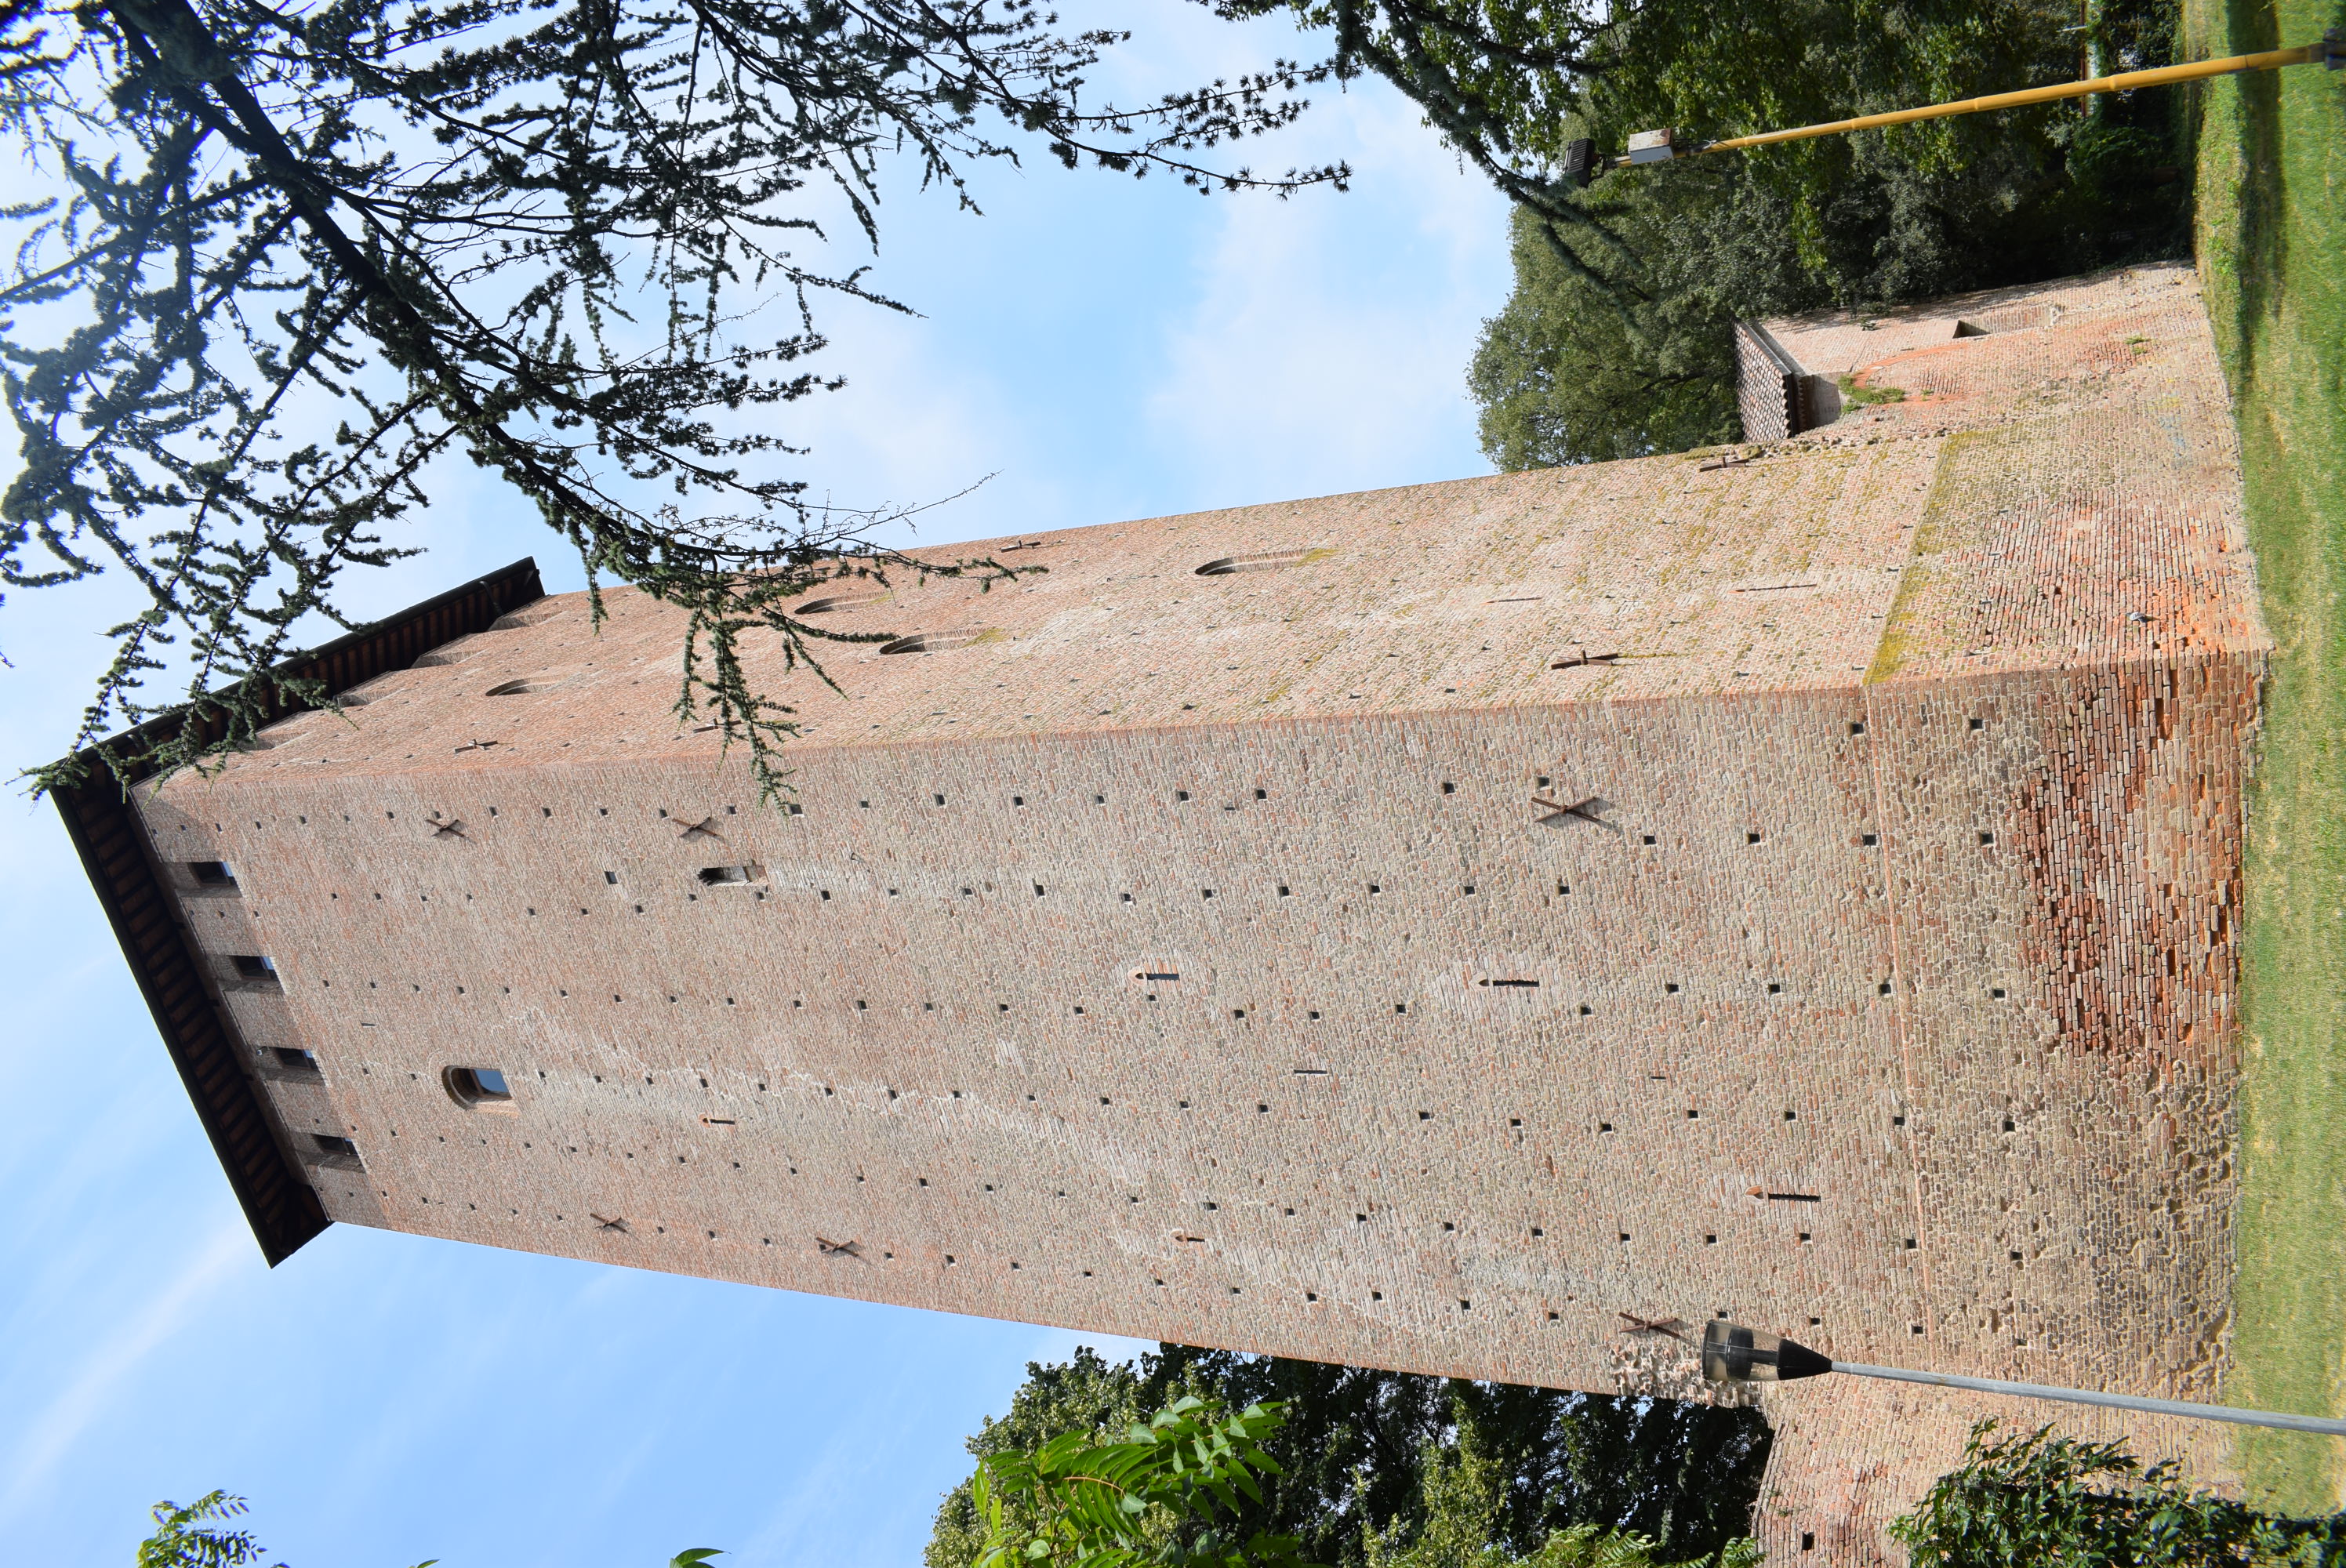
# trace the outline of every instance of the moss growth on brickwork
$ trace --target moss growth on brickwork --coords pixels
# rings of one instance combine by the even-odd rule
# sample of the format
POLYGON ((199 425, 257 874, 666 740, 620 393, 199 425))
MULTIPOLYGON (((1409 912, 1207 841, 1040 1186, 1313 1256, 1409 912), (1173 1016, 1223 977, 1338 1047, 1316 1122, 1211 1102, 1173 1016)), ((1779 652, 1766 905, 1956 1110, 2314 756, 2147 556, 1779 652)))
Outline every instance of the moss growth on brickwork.
MULTIPOLYGON (((2265 614, 2277 642, 2249 819, 2243 1005, 2247 1045, 2236 1322, 2228 1400, 2298 1411, 2346 1413, 2346 75, 2300 68, 2217 83, 2202 96, 2198 152, 2199 249, 2211 316, 2239 408, 2251 540, 2258 554, 2265 614)), ((2185 26, 2191 53, 2220 56, 2305 42, 2346 19, 2335 0, 2188 0, 2185 26)), ((2244 1437, 2239 1454, 2252 1496, 2291 1512, 2333 1510, 2346 1498, 2346 1443, 2280 1432, 2244 1437)))
POLYGON ((1921 610, 1934 582, 1933 560, 1947 550, 1977 543, 1983 513, 1964 500, 1967 484, 1984 469, 2000 466, 2015 440, 2014 431, 1962 432, 1943 443, 1914 540, 1872 661, 1863 678, 1868 686, 1890 679, 1911 660, 1925 651, 1927 632, 1921 619, 1921 610))
POLYGON ((1902 402, 1906 394, 1903 389, 1892 386, 1873 387, 1860 384, 1853 376, 1844 374, 1836 379, 1844 403, 1852 406, 1863 406, 1902 402))

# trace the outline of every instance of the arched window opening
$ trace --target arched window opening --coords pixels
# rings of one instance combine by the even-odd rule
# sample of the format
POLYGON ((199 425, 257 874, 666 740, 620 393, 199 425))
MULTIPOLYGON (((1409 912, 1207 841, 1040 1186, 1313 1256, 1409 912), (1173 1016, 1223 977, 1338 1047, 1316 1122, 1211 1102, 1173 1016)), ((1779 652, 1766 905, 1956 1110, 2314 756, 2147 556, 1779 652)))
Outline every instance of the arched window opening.
POLYGON ((811 600, 796 607, 795 613, 803 616, 828 614, 869 606, 888 600, 892 596, 888 590, 877 587, 835 594, 811 600))
POLYGON ((1196 569, 1196 575, 1219 575, 1254 571, 1273 570, 1298 565, 1324 555, 1329 552, 1310 547, 1236 555, 1211 560, 1196 569))
POLYGON ((443 1084, 451 1098, 468 1110, 497 1112, 513 1115, 516 1107, 504 1074, 499 1069, 481 1066, 450 1066, 444 1070, 443 1084))
POLYGON ((883 655, 935 653, 957 648, 1001 636, 996 628, 978 627, 939 632, 913 634, 884 644, 877 650, 883 655))

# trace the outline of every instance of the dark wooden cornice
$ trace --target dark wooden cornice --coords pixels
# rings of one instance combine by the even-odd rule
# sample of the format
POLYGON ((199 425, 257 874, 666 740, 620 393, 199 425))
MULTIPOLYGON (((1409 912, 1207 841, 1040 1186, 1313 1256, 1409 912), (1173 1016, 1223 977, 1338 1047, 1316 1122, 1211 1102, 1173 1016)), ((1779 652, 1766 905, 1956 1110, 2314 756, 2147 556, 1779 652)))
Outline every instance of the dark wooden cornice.
MULTIPOLYGON (((83 784, 53 791, 60 813, 189 1095, 268 1261, 273 1268, 330 1224, 307 1176, 281 1146, 234 1022, 206 979, 207 970, 178 918, 176 897, 153 853, 129 793, 138 779, 118 779, 91 750, 83 784)), ((317 681, 328 698, 390 671, 407 667, 424 652, 457 637, 487 629, 497 618, 545 596, 534 558, 526 558, 283 663, 280 672, 317 681)), ((169 734, 188 721, 180 709, 140 726, 141 738, 169 734)), ((288 714, 309 705, 289 697, 281 700, 288 714)))

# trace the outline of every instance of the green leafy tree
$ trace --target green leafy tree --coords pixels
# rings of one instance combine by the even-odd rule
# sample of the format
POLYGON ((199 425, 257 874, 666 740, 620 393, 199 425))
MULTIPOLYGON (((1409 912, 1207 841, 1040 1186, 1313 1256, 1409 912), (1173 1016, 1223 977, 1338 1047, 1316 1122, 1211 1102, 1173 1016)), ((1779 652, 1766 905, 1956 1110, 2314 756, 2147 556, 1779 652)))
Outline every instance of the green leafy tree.
MULTIPOLYGON (((1065 1432, 1082 1432, 1099 1441, 1124 1431, 1177 1395, 1169 1382, 1146 1377, 1130 1363, 1109 1364, 1087 1347, 1079 1347, 1069 1362, 1029 1365, 1027 1380, 1014 1392, 1010 1410, 1001 1417, 988 1417, 967 1441, 968 1451, 982 1463, 994 1454, 1033 1451, 1065 1432)), ((977 1511, 970 1481, 964 1481, 945 1495, 923 1557, 928 1568, 972 1568, 987 1548, 988 1526, 977 1511)), ((1018 1498, 1007 1498, 1001 1505, 1015 1516, 1025 1506, 1018 1498)))
MULTIPOLYGON (((179 679, 203 723, 106 757, 117 769, 188 765, 321 695, 270 673, 311 616, 341 622, 344 574, 413 553, 399 537, 444 458, 485 469, 577 551, 593 584, 627 582, 688 613, 678 721, 712 720, 770 791, 793 716, 764 696, 744 663, 752 642, 770 668, 811 661, 828 633, 790 606, 831 576, 929 570, 866 542, 870 526, 899 513, 841 512, 806 501, 777 412, 841 382, 813 362, 824 345, 812 307, 822 297, 899 309, 863 277, 801 260, 833 206, 874 245, 887 169, 971 202, 966 169, 1035 148, 1058 160, 1231 189, 1341 180, 1334 167, 1265 178, 1198 162, 1208 149, 1289 122, 1313 72, 1287 62, 1128 110, 1095 100, 1085 75, 1124 34, 1067 30, 1035 7, 976 0, 352 0, 288 8, 229 0, 0 0, 0 123, 54 196, 20 187, 0 211, 0 388, 21 452, 0 501, 0 585, 23 591, 116 573, 139 593, 75 744, 158 710, 149 679, 179 679)), ((992 562, 945 569, 1005 575, 992 562)))
MULTIPOLYGON (((1505 1481, 1492 1541, 1517 1557, 1537 1550, 1554 1534, 1586 1522, 1603 1532, 1627 1529, 1655 1539, 1668 1558, 1711 1554, 1746 1532, 1768 1447, 1768 1428, 1756 1412, 1649 1400, 1617 1399, 1166 1345, 1134 1364, 1109 1364, 1086 1348, 1066 1363, 1032 1365, 1004 1417, 988 1420, 968 1443, 976 1457, 1009 1449, 1031 1450, 1062 1431, 1107 1436, 1185 1392, 1210 1396, 1233 1408, 1276 1402, 1286 1420, 1261 1445, 1280 1466, 1244 1515, 1249 1527, 1296 1537, 1307 1560, 1363 1568, 1370 1527, 1409 1540, 1427 1515, 1427 1465, 1471 1441, 1505 1481)), ((972 1568, 985 1537, 965 1482, 944 1499, 926 1555, 927 1568, 972 1568)))
MULTIPOLYGON (((1413 1529, 1394 1521, 1382 1530, 1369 1530, 1363 1540, 1366 1568, 1674 1568, 1655 1540, 1636 1532, 1584 1522, 1552 1531, 1535 1550, 1519 1556, 1502 1543, 1502 1517, 1510 1479, 1473 1425, 1465 1425, 1454 1448, 1430 1451, 1422 1471, 1423 1517, 1413 1529)), ((1676 1568, 1756 1568, 1761 1557, 1752 1541, 1739 1538, 1728 1542, 1717 1553, 1703 1556, 1676 1568)))
POLYGON ((2061 1568, 2325 1568, 2346 1563, 2346 1513, 2311 1520, 2265 1515, 2233 1499, 2188 1487, 2171 1461, 2146 1468, 2119 1442, 2083 1442, 2055 1435, 2048 1427, 1999 1437, 1991 1420, 1974 1427, 1960 1467, 1941 1478, 1913 1512, 1892 1522, 1892 1533, 1908 1546, 1915 1568, 1996 1568, 2014 1563, 2059 1564, 2061 1568))
POLYGON ((1676 1557, 1698 1557, 1747 1532, 1770 1437, 1758 1412, 1652 1399, 1620 1398, 1168 1346, 1160 1351, 1159 1373, 1191 1379, 1232 1401, 1278 1400, 1290 1419, 1271 1448, 1284 1468, 1272 1494, 1271 1527, 1298 1534, 1316 1561, 1362 1563, 1364 1525, 1414 1527, 1424 1512, 1427 1456, 1475 1442, 1507 1479, 1495 1540, 1510 1553, 1527 1555, 1556 1532, 1580 1523, 1649 1535, 1676 1557))
POLYGON ((1737 317, 1772 315, 1821 303, 1818 291, 1781 238, 1790 204, 1724 163, 1677 174, 1677 201, 1656 202, 1649 189, 1627 178, 1610 180, 1586 204, 1633 248, 1624 254, 1598 256, 1586 272, 1559 263, 1535 212, 1518 208, 1511 221, 1515 286, 1503 310, 1486 321, 1467 376, 1484 452, 1499 468, 1514 470, 1626 458, 1731 442, 1739 437, 1732 325, 1737 317))
MULTIPOLYGON (((1375 73, 1407 93, 1463 158, 1538 219, 1540 233, 1568 270, 1634 249, 1590 205, 1589 188, 1566 163, 1572 141, 1593 137, 1601 155, 1618 155, 1631 132, 1668 126, 1702 141, 2075 77, 2085 48, 2073 0, 1793 0, 1760 8, 1721 0, 1646 0, 1621 6, 1545 5, 1532 0, 1210 0, 1226 15, 1284 13, 1333 36, 1330 67, 1341 77, 1375 73)), ((2096 121, 2073 108, 2045 107, 1793 143, 1732 158, 1790 203, 1786 215, 1804 261, 1836 277, 1864 275, 1849 259, 1864 247, 1885 250, 1873 270, 1895 274, 1907 227, 1933 220, 1916 207, 1973 199, 1992 207, 2067 178, 2063 153, 2096 121), (1948 177, 1942 186, 1873 189, 1884 174, 1948 177)), ((2174 0, 2108 0, 2092 21, 2103 57, 2131 67, 2166 64, 2178 15, 2174 0)), ((2170 126, 2168 101, 2153 95, 2115 117, 2132 125, 2170 126)), ((2106 134, 2088 163, 2143 148, 2124 135, 2106 134)), ((1668 181, 1690 166, 1684 161, 1648 167, 1639 178, 1668 181)), ((2010 244, 2010 233, 1981 239, 1992 248, 2010 244)))
MULTIPOLYGON (((1486 329, 1470 376, 1487 455, 1507 469, 1606 459, 1733 440, 1733 320, 1828 306, 1885 303, 2075 273, 2109 261, 2179 253, 2188 246, 2186 187, 2156 172, 2177 159, 2179 99, 2157 92, 2091 113, 2063 106, 1973 117, 1617 170, 1587 186, 1566 167, 1576 137, 1617 156, 1631 132, 1669 126, 1697 142, 2073 78, 2084 47, 2075 0, 1792 0, 1760 7, 1721 0, 1647 0, 1627 6, 1551 6, 1523 0, 1220 0, 1227 12, 1285 10, 1332 34, 1337 74, 1376 73, 1411 95, 1446 139, 1514 201, 1515 294, 1486 329)), ((2114 67, 2166 64, 2177 19, 2173 0, 2112 0, 2095 8, 2093 45, 2114 67)))
MULTIPOLYGON (((1486 454, 1509 468, 1676 450, 1737 439, 1732 323, 1738 318, 1905 301, 2076 273, 2109 262, 2188 249, 2186 187, 2155 183, 2157 167, 2175 157, 2175 103, 2152 96, 2095 118, 2063 107, 1961 118, 1614 172, 1580 199, 1624 243, 1580 268, 1560 263, 1535 212, 1517 219, 1516 287, 1504 311, 1488 322, 1471 374, 1486 454)), ((1586 125, 1614 142, 1637 125, 1676 125, 1701 137, 1792 125, 2058 79, 2076 71, 2072 8, 2025 0, 1949 5, 1938 0, 1800 0, 1764 16, 1697 0, 1640 7, 1621 27, 1617 65, 1590 82, 1586 125)), ((2164 0, 2102 6, 2103 27, 2130 41, 2116 54, 2142 65, 2163 63, 2174 16, 2164 0)))
POLYGON ((970 1482, 974 1509, 986 1526, 987 1543, 976 1568, 1015 1568, 1026 1563, 1057 1568, 1137 1568, 1142 1564, 1180 1565, 1184 1568, 1301 1568, 1294 1538, 1246 1528, 1240 1521, 1248 1503, 1262 1504, 1261 1478, 1278 1474, 1278 1466, 1261 1445, 1284 1420, 1278 1407, 1256 1404, 1233 1413, 1215 1400, 1189 1394, 1175 1400, 1117 1441, 1101 1442, 1086 1429, 1061 1432, 1030 1452, 1006 1449, 984 1457, 970 1482))

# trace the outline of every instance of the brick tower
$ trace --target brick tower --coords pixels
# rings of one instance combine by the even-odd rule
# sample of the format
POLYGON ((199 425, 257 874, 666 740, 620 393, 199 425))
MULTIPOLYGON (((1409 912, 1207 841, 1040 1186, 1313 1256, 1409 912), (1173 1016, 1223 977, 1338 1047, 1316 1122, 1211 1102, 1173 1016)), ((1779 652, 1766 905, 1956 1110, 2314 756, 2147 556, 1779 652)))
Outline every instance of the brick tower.
MULTIPOLYGON (((219 774, 60 800, 165 1035, 272 1260, 333 1220, 823 1293, 1206 1345, 1556 1386, 1701 1394, 1681 1332, 1723 1312, 1854 1359, 2204 1399, 2215 1392, 2229 1293, 2240 788, 2263 649, 2225 395, 2190 272, 2151 268, 1876 317, 1773 323, 1747 336, 1747 404, 1772 443, 1080 529, 975 546, 1048 568, 987 595, 952 581, 832 598, 833 625, 903 636, 833 659, 843 697, 772 667, 770 688, 809 719, 786 808, 760 808, 739 762, 671 720, 677 617, 625 592, 597 636, 578 596, 542 597, 525 563, 316 655, 347 709, 292 717, 219 774)), ((1881 1522, 1951 1459, 1973 1407, 1945 1397, 1800 1386, 1767 1396, 1780 1431, 1762 1539, 1787 1562, 1873 1561, 1881 1522)))

